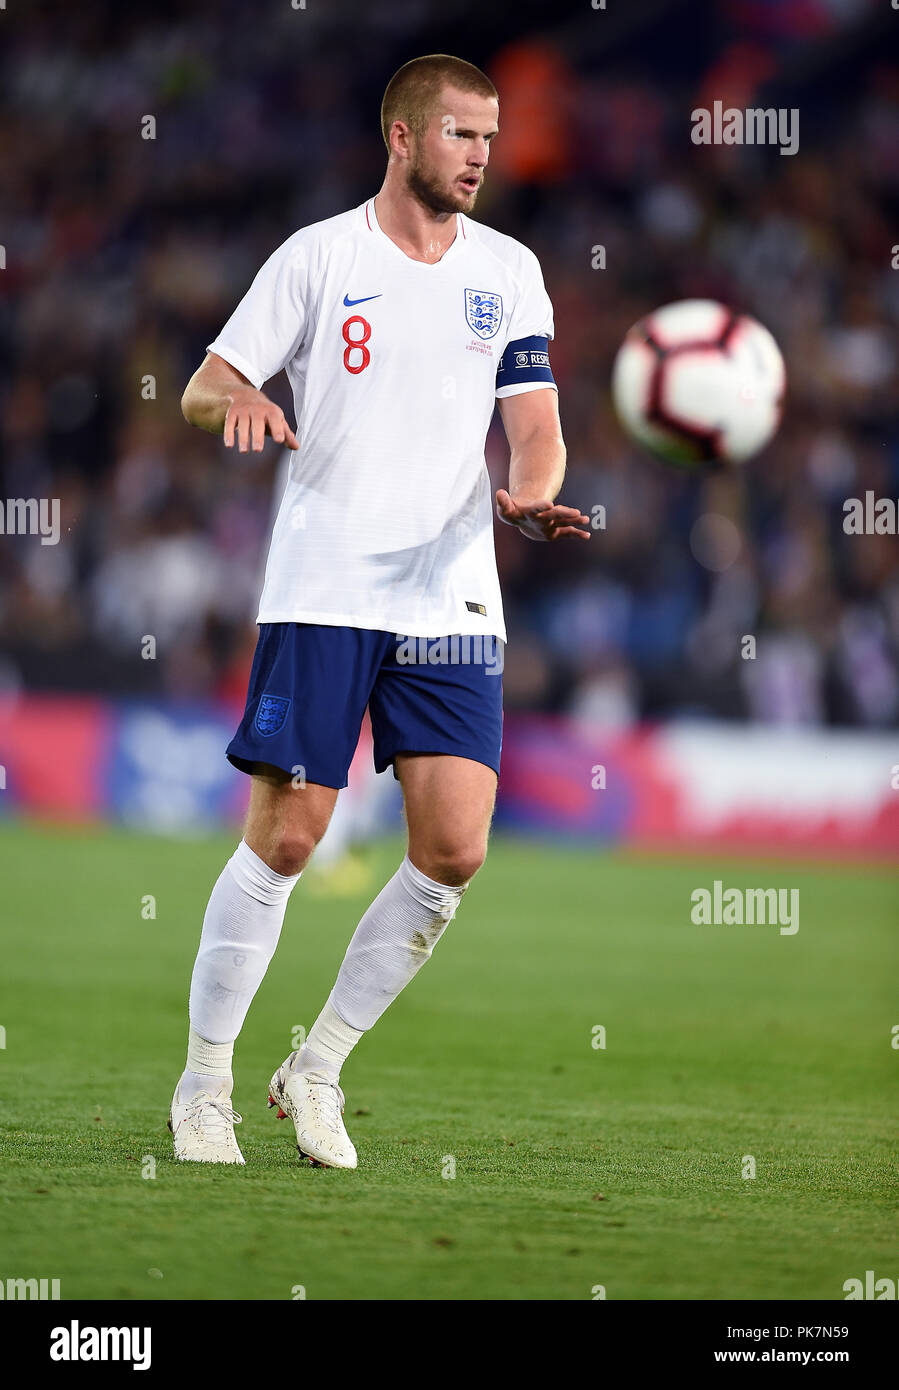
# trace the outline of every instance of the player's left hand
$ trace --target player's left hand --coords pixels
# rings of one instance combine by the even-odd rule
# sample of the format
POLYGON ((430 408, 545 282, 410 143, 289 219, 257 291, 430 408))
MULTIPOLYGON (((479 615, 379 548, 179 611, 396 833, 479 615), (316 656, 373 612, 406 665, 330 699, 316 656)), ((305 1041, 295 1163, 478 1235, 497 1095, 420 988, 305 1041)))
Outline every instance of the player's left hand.
POLYGON ((589 540, 591 532, 582 528, 589 525, 590 519, 576 508, 556 505, 544 499, 533 501, 512 498, 506 490, 499 489, 496 494, 496 512, 501 520, 520 529, 529 538, 540 541, 554 541, 566 536, 574 536, 589 540))

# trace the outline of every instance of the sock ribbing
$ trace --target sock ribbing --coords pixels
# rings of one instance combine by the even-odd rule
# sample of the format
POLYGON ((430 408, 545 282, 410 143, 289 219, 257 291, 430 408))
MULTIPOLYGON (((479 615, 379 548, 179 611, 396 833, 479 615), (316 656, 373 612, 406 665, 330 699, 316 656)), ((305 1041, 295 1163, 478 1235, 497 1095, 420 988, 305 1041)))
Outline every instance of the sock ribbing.
POLYGON ((302 873, 286 876, 271 869, 250 847, 243 838, 228 863, 228 869, 241 889, 259 902, 268 905, 274 905, 287 899, 302 873))
POLYGON ((214 1044, 203 1038, 191 1027, 189 1032, 186 1069, 198 1074, 221 1077, 230 1077, 234 1046, 233 1042, 214 1044))
POLYGON ((339 1077, 340 1069, 353 1048, 363 1035, 363 1031, 351 1027, 337 1014, 329 998, 310 1031, 297 1063, 298 1068, 304 1071, 316 1069, 316 1062, 323 1062, 325 1070, 339 1077))

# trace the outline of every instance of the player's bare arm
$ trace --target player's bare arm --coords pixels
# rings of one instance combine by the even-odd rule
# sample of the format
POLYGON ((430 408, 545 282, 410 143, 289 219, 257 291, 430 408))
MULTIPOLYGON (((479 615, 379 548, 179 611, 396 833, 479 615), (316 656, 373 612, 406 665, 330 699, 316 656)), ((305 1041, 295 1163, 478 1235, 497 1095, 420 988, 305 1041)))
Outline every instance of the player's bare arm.
POLYGON ((579 509, 553 504, 565 475, 566 453, 558 412, 558 399, 555 390, 547 389, 500 398, 499 409, 511 451, 508 491, 500 488, 496 494, 496 511, 501 520, 520 529, 524 535, 536 540, 555 541, 567 535, 590 539, 590 531, 582 529, 590 520, 579 509))
POLYGON ((182 397, 182 412, 189 423, 212 433, 223 433, 225 447, 233 447, 236 439, 239 452, 262 452, 266 435, 292 449, 298 449, 298 441, 288 425, 282 409, 249 381, 244 375, 215 353, 210 353, 190 381, 182 397))

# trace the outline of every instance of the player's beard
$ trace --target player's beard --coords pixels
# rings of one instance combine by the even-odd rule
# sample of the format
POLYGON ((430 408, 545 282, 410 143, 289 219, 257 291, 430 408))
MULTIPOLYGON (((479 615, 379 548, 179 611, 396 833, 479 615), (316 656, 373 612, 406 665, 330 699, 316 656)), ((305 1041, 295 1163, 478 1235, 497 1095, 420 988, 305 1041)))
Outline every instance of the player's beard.
POLYGON ((456 191, 453 185, 447 186, 435 172, 421 158, 416 157, 410 164, 407 180, 408 189, 427 211, 434 215, 442 215, 460 212, 470 212, 474 207, 477 197, 477 191, 472 195, 462 191, 456 191))

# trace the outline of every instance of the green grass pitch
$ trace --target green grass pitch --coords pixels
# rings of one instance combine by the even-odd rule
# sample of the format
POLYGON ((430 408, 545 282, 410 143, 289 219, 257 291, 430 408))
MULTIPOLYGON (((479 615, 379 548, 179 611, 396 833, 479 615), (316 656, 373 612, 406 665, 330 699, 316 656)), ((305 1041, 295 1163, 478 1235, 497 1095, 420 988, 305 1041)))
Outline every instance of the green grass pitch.
POLYGON ((285 1299, 362 1299, 589 1300, 601 1284, 608 1299, 841 1299, 846 1278, 896 1275, 895 1080, 899 1055, 891 1046, 898 882, 885 868, 632 856, 494 839, 488 861, 428 965, 355 1052, 344 1071, 348 1127, 360 1153, 357 1172, 313 1169, 297 1160, 291 1127, 266 1109, 267 1078, 290 1050, 294 1025, 309 1027, 327 994, 355 922, 402 855, 399 840, 376 846, 372 889, 353 899, 314 898, 302 882, 292 898, 279 951, 237 1046, 235 1097, 246 1169, 207 1169, 173 1162, 165 1119, 186 1044, 186 992, 205 902, 236 837, 176 841, 117 831, 26 828, 7 822, 2 831, 2 1162, 0 1166, 0 1277, 60 1277, 63 1298, 285 1299), (791 938, 770 927, 693 926, 689 894, 718 877, 728 886, 786 886, 800 889, 800 931, 791 938), (142 918, 142 898, 156 897, 156 920, 142 918), (592 1046, 595 1025, 606 1028, 606 1048, 592 1046), (756 1178, 742 1177, 744 1156, 755 1158, 756 1178))

